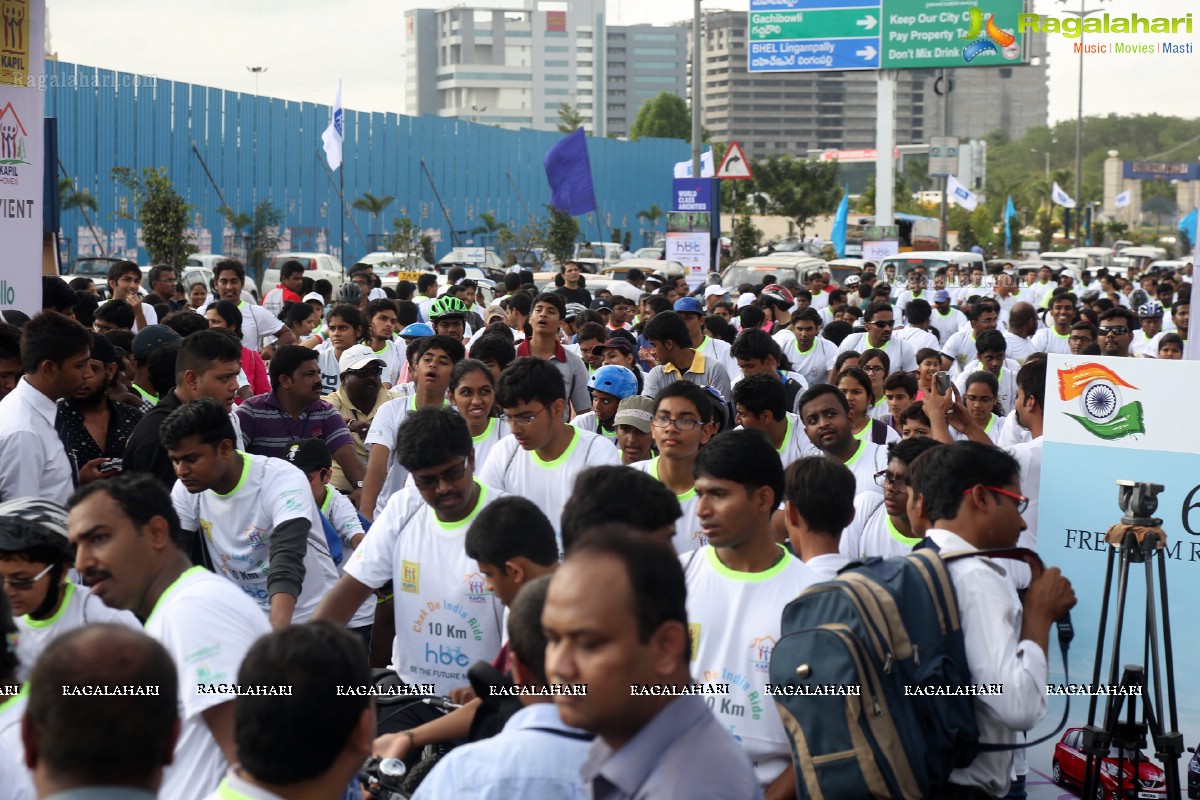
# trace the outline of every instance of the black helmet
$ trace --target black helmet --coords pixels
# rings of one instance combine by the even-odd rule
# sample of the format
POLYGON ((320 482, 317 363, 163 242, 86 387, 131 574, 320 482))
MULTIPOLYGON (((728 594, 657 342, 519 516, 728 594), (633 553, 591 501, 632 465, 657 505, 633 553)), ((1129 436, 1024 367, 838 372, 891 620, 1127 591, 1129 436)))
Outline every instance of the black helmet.
POLYGON ((337 301, 341 303, 346 303, 354 305, 360 305, 362 300, 362 292, 358 285, 347 281, 340 289, 337 296, 337 301))
POLYGON ((63 507, 55 503, 37 498, 25 497, 0 504, 0 551, 7 552, 25 551, 41 546, 47 546, 60 551, 69 558, 72 552, 67 535, 66 523, 67 513, 63 507))

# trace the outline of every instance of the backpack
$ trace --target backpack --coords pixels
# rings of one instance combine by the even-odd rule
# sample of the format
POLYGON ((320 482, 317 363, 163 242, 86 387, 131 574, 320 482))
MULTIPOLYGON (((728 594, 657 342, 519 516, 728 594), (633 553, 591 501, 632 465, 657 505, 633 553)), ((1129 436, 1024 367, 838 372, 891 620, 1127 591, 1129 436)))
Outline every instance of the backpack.
MULTIPOLYGON (((955 591, 946 561, 975 556, 1038 559, 1031 551, 1017 548, 947 554, 920 547, 907 556, 888 559, 873 558, 843 569, 835 580, 810 586, 783 610, 781 636, 770 659, 770 678, 776 706, 793 748, 798 798, 853 800, 860 798, 924 798, 937 796, 954 769, 968 766, 979 752, 1020 749, 1038 743, 980 744, 971 695, 908 696, 905 686, 956 687, 971 684, 955 591), (860 696, 836 692, 837 685, 861 688, 860 696), (827 694, 788 693, 820 690, 829 685, 835 690, 827 694)), ((1068 620, 1058 626, 1065 670, 1070 629, 1068 620)), ((1069 704, 1060 723, 1049 739, 1065 725, 1069 704)))

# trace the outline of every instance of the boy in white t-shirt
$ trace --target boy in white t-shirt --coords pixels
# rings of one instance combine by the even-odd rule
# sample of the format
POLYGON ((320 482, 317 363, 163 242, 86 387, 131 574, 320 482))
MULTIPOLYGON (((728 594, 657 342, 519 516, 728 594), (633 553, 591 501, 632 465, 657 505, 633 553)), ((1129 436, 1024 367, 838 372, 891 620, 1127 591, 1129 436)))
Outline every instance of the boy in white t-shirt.
POLYGON ((577 474, 588 466, 621 465, 620 451, 602 436, 573 427, 562 420, 566 405, 566 390, 560 373, 550 362, 534 357, 517 358, 503 373, 496 389, 496 402, 504 412, 502 418, 509 425, 513 435, 497 442, 480 471, 480 480, 505 492, 526 497, 539 506, 558 531, 562 511, 570 494, 577 474))
POLYGON ((214 571, 231 581, 254 600, 275 629, 309 619, 321 598, 337 580, 337 573, 310 488, 302 472, 280 459, 244 453, 235 448, 233 428, 223 407, 211 399, 202 398, 176 409, 163 423, 159 436, 174 464, 178 480, 170 494, 184 531, 202 533, 204 548, 214 571))
POLYGON ((786 392, 783 384, 769 375, 754 375, 740 381, 734 388, 733 395, 737 423, 744 428, 756 430, 766 436, 776 450, 785 466, 800 458, 811 448, 811 444, 797 415, 787 411, 786 392))
POLYGON ((791 547, 816 582, 832 580, 851 561, 839 549, 839 543, 844 537, 844 531, 855 517, 855 477, 848 468, 832 459, 821 457, 807 457, 794 462, 785 471, 785 506, 784 521, 791 547))
MULTIPOLYGON (((482 509, 504 494, 476 479, 472 439, 465 421, 455 412, 427 407, 414 412, 400 428, 396 442, 397 457, 412 477, 412 485, 393 495, 346 566, 346 572, 323 601, 315 617, 345 624, 372 592, 392 580, 394 591, 395 637, 390 667, 406 684, 432 684, 438 696, 468 684, 467 671, 478 660, 493 660, 501 648, 502 608, 475 561, 466 555, 465 542, 468 528, 482 509)), ((427 706, 407 718, 418 723, 437 717, 427 706)))
POLYGON ((236 682, 239 665, 254 640, 271 631, 265 616, 250 597, 229 580, 191 564, 186 554, 190 538, 180 525, 169 495, 159 482, 148 474, 130 473, 86 485, 72 498, 67 524, 69 538, 76 546, 75 566, 93 593, 111 607, 130 610, 144 623, 146 633, 166 647, 178 672, 181 726, 172 763, 164 771, 159 796, 176 800, 202 800, 215 790, 229 764, 236 762, 237 750, 234 738, 233 695, 219 688, 236 682))
POLYGON ((854 520, 844 528, 840 541, 840 553, 849 560, 864 560, 871 557, 887 558, 907 554, 922 540, 923 532, 914 528, 907 512, 908 494, 907 470, 909 465, 922 453, 941 444, 928 437, 911 437, 888 446, 888 461, 886 469, 877 475, 877 483, 884 489, 882 498, 873 492, 861 493, 853 498, 854 520))
POLYGON ((832 342, 818 335, 822 325, 822 319, 817 311, 810 309, 803 309, 794 313, 792 319, 792 328, 781 331, 773 337, 780 346, 784 356, 791 362, 791 369, 802 376, 809 386, 827 382, 837 359, 838 349, 832 342))
POLYGON ((369 340, 368 344, 385 365, 383 381, 388 389, 398 384, 406 362, 406 345, 403 339, 394 339, 394 334, 399 328, 397 307, 394 302, 388 299, 370 301, 365 309, 364 320, 369 340))
POLYGON ((729 683, 729 695, 711 709, 721 725, 728 729, 750 759, 759 782, 767 795, 796 783, 789 740, 773 703, 763 695, 772 649, 780 637, 783 607, 814 581, 807 567, 774 540, 770 518, 783 499, 784 471, 776 449, 757 431, 734 430, 719 435, 699 453, 695 465, 698 519, 708 544, 695 552, 682 555, 687 589, 687 616, 692 637, 691 675, 699 683, 729 683))

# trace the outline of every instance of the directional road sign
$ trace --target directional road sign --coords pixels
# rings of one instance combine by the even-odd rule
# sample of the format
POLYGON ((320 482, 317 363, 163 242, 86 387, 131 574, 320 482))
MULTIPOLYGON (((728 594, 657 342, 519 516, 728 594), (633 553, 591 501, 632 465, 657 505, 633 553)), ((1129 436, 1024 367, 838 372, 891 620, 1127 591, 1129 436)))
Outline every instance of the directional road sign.
POLYGON ((1017 17, 1023 6, 1004 0, 942 0, 933 8, 924 0, 750 0, 748 66, 750 72, 795 72, 993 66, 1014 65, 1023 59, 1023 36, 1017 29, 1017 17))
POLYGON ((715 176, 720 179, 749 179, 753 177, 749 164, 739 143, 735 141, 730 146, 715 176))

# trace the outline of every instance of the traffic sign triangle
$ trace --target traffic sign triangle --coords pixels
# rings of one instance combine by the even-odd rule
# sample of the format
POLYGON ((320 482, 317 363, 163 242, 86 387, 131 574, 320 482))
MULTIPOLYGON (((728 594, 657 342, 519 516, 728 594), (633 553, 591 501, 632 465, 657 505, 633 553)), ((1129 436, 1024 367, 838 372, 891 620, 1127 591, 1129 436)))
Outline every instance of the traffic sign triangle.
POLYGON ((739 143, 735 141, 731 143, 716 174, 717 179, 751 179, 753 175, 748 162, 739 143))

